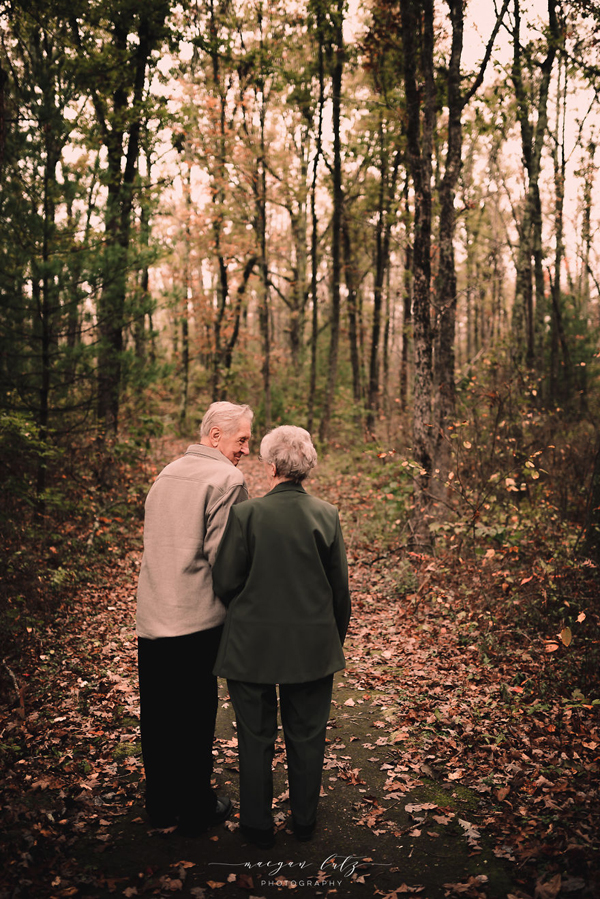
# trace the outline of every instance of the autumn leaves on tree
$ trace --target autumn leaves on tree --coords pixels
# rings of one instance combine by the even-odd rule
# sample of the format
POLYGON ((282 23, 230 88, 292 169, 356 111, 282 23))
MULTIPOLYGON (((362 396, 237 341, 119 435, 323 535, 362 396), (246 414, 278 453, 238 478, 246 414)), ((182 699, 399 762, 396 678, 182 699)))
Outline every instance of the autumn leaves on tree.
MULTIPOLYGON (((326 441, 347 428, 361 439, 401 444, 415 463, 412 542, 431 547, 431 521, 443 511, 454 458, 452 444, 461 378, 494 370, 490 391, 513 377, 536 384, 536 403, 586 406, 598 313, 594 238, 595 124, 594 10, 576 2, 539 4, 534 13, 509 0, 476 22, 462 3, 427 0, 374 0, 365 9, 319 0, 296 5, 222 0, 175 6, 156 0, 142 6, 115 0, 105 5, 13 4, 4 8, 2 58, 2 239, 3 408, 27 423, 42 442, 73 430, 116 436, 121 422, 162 416, 158 395, 174 407, 182 425, 198 402, 227 397, 253 402, 265 427, 292 413, 326 441)), ((43 497, 49 467, 39 461, 37 496, 43 497)))

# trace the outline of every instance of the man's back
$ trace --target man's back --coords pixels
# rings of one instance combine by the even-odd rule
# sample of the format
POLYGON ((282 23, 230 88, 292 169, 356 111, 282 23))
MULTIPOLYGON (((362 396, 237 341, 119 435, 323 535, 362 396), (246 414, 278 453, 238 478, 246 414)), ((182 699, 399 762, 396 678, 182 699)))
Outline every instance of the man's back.
POLYGON ((189 446, 185 455, 166 466, 155 481, 146 499, 144 534, 144 551, 138 587, 137 636, 152 638, 183 635, 215 627, 223 622, 225 610, 213 592, 211 568, 231 505, 248 497, 243 475, 219 450, 199 444, 189 446))

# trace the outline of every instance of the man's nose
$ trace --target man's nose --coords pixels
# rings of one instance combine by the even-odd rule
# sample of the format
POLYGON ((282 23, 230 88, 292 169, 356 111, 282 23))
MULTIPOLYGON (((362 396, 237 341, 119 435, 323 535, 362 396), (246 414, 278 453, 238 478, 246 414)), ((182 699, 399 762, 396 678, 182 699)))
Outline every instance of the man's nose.
POLYGON ((247 444, 243 444, 241 448, 242 454, 245 455, 249 454, 249 447, 247 444))

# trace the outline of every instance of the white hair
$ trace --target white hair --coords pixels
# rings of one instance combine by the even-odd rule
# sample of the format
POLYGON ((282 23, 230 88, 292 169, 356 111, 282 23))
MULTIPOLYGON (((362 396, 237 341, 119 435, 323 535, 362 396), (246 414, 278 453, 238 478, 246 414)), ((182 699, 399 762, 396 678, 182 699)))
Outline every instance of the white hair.
POLYGON ((218 427, 226 434, 230 434, 237 430, 242 418, 247 418, 251 423, 254 413, 248 405, 238 405, 224 401, 220 401, 210 405, 202 420, 200 428, 200 436, 204 437, 209 435, 211 428, 218 427))
POLYGON ((317 454, 308 431, 300 427, 284 425, 271 430, 263 439, 260 448, 260 455, 263 461, 274 464, 277 476, 299 483, 304 480, 317 463, 317 454))

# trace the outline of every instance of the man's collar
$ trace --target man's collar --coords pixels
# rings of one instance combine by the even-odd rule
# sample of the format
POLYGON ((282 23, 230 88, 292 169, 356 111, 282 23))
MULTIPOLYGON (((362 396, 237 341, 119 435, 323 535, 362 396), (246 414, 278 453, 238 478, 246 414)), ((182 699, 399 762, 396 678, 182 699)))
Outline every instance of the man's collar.
POLYGON ((219 449, 200 444, 192 444, 186 449, 186 454, 194 454, 207 456, 218 461, 222 461, 230 465, 234 465, 219 449))

